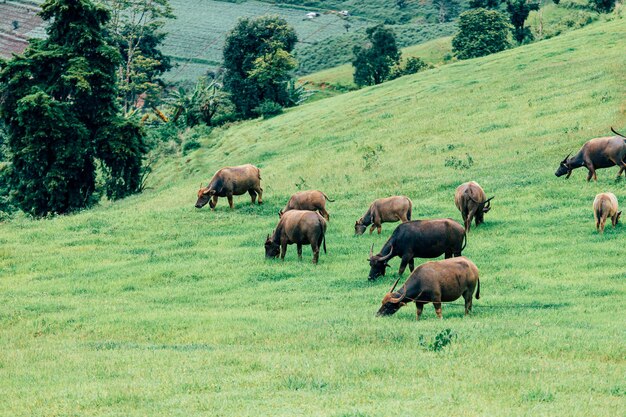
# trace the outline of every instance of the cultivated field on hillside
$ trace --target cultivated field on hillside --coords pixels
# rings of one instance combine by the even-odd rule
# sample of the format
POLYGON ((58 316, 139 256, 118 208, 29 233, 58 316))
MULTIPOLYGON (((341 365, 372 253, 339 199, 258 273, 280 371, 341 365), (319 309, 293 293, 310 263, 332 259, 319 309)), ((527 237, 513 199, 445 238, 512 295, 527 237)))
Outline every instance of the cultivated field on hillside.
POLYGON ((458 62, 380 85, 298 107, 274 119, 245 122, 211 134, 198 151, 161 162, 144 194, 75 215, 33 221, 22 217, 0 225, 0 415, 335 416, 400 416, 408 414, 482 416, 619 416, 626 407, 626 370, 624 224, 596 234, 591 207, 595 194, 611 190, 626 207, 626 180, 615 180, 617 168, 598 171, 599 182, 586 183, 586 172, 576 169, 569 180, 553 176, 560 160, 590 138, 609 134, 609 126, 626 131, 626 19, 587 27, 553 39, 479 59, 458 62), (395 277, 399 262, 396 258, 387 276, 373 283, 367 281, 369 246, 380 249, 395 225, 384 224, 382 235, 353 236, 353 225, 374 198, 398 193, 413 198, 413 218, 460 217, 453 204, 454 188, 464 181, 477 180, 494 200, 485 224, 470 232, 464 254, 475 262, 481 272, 481 297, 469 318, 458 305, 446 305, 438 321, 430 304, 417 324, 412 304, 387 319, 373 316, 395 277), (327 204, 331 215, 327 238, 328 254, 314 267, 307 247, 300 263, 292 245, 284 262, 264 259, 263 241, 278 220, 277 213, 294 191, 307 188, 323 190, 337 202, 327 204), (247 196, 238 197, 233 212, 221 200, 215 211, 194 208, 196 190, 221 166, 248 163, 261 167, 265 205, 251 207, 247 196), (449 328, 457 337, 439 351, 432 341, 449 328))

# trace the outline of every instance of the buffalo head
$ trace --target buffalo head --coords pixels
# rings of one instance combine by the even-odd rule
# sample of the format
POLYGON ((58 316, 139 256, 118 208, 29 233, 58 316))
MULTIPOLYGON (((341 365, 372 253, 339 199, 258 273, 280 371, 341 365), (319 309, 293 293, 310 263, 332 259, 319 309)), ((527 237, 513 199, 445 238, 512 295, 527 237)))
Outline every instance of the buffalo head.
POLYGON ((276 243, 275 244, 268 233, 264 246, 265 246, 265 255, 267 259, 279 257, 280 252, 280 245, 276 243))
POLYGON ((402 306, 407 304, 401 300, 404 298, 404 294, 393 292, 400 278, 398 278, 393 285, 388 293, 384 297, 382 301, 382 305, 376 314, 376 316, 383 316, 392 315, 398 311, 402 306))
POLYGON ((357 220, 354 227, 355 227, 355 235, 363 235, 366 230, 367 228, 368 227, 362 224, 362 219, 358 219, 360 220, 357 220))
POLYGON ((570 153, 560 164, 555 174, 558 177, 560 177, 566 174, 568 179, 571 174, 572 170, 569 165, 568 162, 569 156, 572 154, 570 153))
POLYGON ((490 211, 491 207, 491 200, 495 197, 491 197, 484 202, 479 204, 478 210, 477 211, 475 215, 476 220, 476 224, 480 224, 484 223, 484 214, 490 211))
POLYGON ((210 201, 212 196, 215 194, 215 190, 211 190, 207 187, 203 188, 201 183, 200 189, 198 190, 197 197, 198 197, 197 201, 195 205, 196 208, 200 208, 204 207, 208 202, 210 206, 212 209, 216 206, 210 201))
POLYGON ((386 261, 391 258, 393 251, 393 245, 390 249, 386 255, 373 255, 373 243, 370 252, 369 260, 370 266, 369 280, 374 280, 380 276, 384 276, 386 271, 386 267, 390 266, 386 261))

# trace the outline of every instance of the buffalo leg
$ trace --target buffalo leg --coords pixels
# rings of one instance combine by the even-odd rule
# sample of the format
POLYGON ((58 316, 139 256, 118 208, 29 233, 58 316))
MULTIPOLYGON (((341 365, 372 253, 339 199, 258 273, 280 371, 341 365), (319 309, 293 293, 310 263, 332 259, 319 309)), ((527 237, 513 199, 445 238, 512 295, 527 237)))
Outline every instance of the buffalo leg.
POLYGON ((376 226, 377 225, 373 224, 370 229, 370 236, 374 230, 375 230, 376 226))
POLYGON ((328 221, 329 219, 329 213, 323 208, 319 208, 319 214, 323 217, 328 221))
POLYGON ((302 260, 302 244, 297 244, 297 251, 299 260, 302 260))
POLYGON ((443 258, 448 259, 453 257, 453 255, 451 251, 446 251, 443 258))
POLYGON ((287 246, 287 241, 285 240, 281 240, 281 260, 285 261, 284 260, 286 254, 287 246))
POLYGON ((435 309, 436 314, 439 319, 442 319, 442 313, 441 302, 433 302, 433 305, 435 309))
POLYGON ((263 189, 260 187, 259 187, 255 189, 256 194, 257 192, 258 198, 258 204, 261 205, 263 203, 262 198, 263 189))
POLYGON ((251 204, 254 205, 256 200, 257 194, 253 189, 249 189, 248 192, 251 198, 251 204))
POLYGON ((379 225, 378 224, 377 229, 379 236, 381 233, 382 227, 383 226, 379 225))
POLYGON ((230 209, 232 209, 234 208, 233 203, 233 196, 234 195, 230 194, 226 196, 228 197, 227 198, 230 209))
POLYGON ((213 209, 216 207, 218 201, 218 197, 214 195, 212 198, 212 199, 209 204, 210 208, 213 209))
POLYGON ((465 303, 465 315, 468 315, 470 311, 471 313, 472 307, 472 292, 467 291, 464 295, 465 303))
POLYGON ((402 275, 404 272, 409 261, 409 259, 405 257, 403 257, 401 261, 400 267, 399 270, 399 275, 402 275))
POLYGON ((317 264, 319 259, 320 248, 318 244, 312 242, 311 245, 313 253, 313 261, 312 259, 313 264, 317 264))
POLYGON ((416 301, 416 320, 419 321, 421 315, 422 315, 424 304, 416 301))
POLYGON ((409 268, 410 272, 413 272, 414 268, 414 261, 413 257, 410 261, 409 259, 409 268))

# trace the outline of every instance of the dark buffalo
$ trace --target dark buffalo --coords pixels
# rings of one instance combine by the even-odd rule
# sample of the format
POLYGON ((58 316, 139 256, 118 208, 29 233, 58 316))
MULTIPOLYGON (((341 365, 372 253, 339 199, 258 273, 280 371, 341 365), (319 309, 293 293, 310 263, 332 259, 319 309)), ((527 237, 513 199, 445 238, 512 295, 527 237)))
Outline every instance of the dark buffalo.
POLYGON ((254 204, 258 194, 258 205, 262 204, 262 189, 260 183, 261 178, 259 169, 253 165, 247 164, 242 166, 226 167, 221 169, 216 172, 206 188, 201 187, 197 194, 198 198, 195 207, 200 209, 208 203, 213 210, 217 203, 219 197, 227 197, 231 210, 233 207, 233 195, 241 195, 248 192, 251 198, 252 204, 254 204))
POLYGON ((471 181, 461 185, 456 189, 455 196, 455 204, 461 213, 463 218, 466 233, 470 231, 472 219, 475 219, 475 224, 477 226, 484 222, 484 213, 487 213, 491 208, 490 202, 494 197, 487 199, 486 195, 478 183, 471 181))
POLYGON ((566 174, 566 178, 569 178, 573 170, 585 166, 588 170, 587 182, 592 178, 597 181, 596 169, 612 167, 618 165, 620 169, 617 176, 619 177, 626 169, 626 137, 610 128, 617 136, 596 138, 585 143, 577 154, 570 158, 569 154, 561 163, 555 174, 558 178, 566 174))
POLYGON ((292 195, 285 208, 279 211, 279 216, 291 210, 302 210, 317 211, 327 220, 329 220, 329 213, 326 211, 325 206, 326 201, 333 202, 335 201, 330 199, 325 193, 317 190, 312 190, 308 191, 304 191, 298 192, 292 195))
POLYGON ((480 288, 479 273, 475 264, 465 257, 459 257, 440 261, 428 262, 418 267, 411 275, 400 289, 396 293, 394 290, 398 282, 398 278, 388 293, 384 296, 381 308, 377 311, 377 316, 393 315, 401 307, 411 302, 415 302, 417 311, 415 319, 419 320, 425 304, 432 302, 438 318, 442 319, 441 302, 453 302, 463 295, 465 302, 465 315, 469 314, 472 308, 472 296, 476 288, 476 299, 480 299, 480 288))
POLYGON ((313 253, 313 263, 318 264, 320 248, 323 245, 324 252, 326 253, 325 235, 327 226, 325 219, 316 212, 303 210, 290 210, 282 215, 272 235, 267 236, 265 244, 266 258, 277 258, 280 252, 281 260, 284 260, 288 244, 296 244, 299 259, 302 259, 302 245, 311 245, 313 253))
POLYGON ((398 226, 377 255, 373 255, 373 244, 370 253, 369 263, 371 267, 368 280, 375 280, 379 275, 384 277, 389 260, 397 256, 402 258, 398 274, 402 275, 408 263, 411 272, 414 268, 414 258, 435 258, 443 254, 446 259, 455 256, 461 256, 466 244, 466 235, 462 225, 451 219, 437 219, 433 220, 420 220, 403 223, 398 226))
POLYGON ((376 229, 381 233, 382 223, 387 222, 395 222, 399 221, 406 222, 411 220, 412 208, 412 202, 408 197, 402 196, 392 196, 394 197, 383 198, 375 200, 370 206, 368 210, 355 224, 355 234, 362 235, 371 223, 370 234, 376 229))

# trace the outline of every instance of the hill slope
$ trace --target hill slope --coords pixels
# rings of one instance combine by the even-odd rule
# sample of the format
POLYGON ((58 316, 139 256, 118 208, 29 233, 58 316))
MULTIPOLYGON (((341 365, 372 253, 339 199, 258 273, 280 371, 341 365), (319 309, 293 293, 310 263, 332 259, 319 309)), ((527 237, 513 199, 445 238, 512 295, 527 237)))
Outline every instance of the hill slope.
POLYGON ((625 180, 615 182, 616 168, 599 171, 599 183, 587 183, 579 170, 568 180, 552 175, 561 159, 591 137, 607 134, 609 126, 626 128, 626 20, 618 20, 481 59, 460 62, 381 85, 303 106, 273 119, 239 124, 205 139, 205 147, 188 157, 172 159, 157 170, 151 191, 77 215, 32 222, 22 218, 0 226, 0 388, 0 415, 229 415, 299 415, 364 416, 420 414, 512 416, 532 415, 615 416, 626 407, 624 345, 624 225, 596 235, 590 206, 596 193, 611 190, 626 205, 625 180), (369 284, 366 257, 371 243, 379 250, 395 225, 385 224, 382 235, 353 237, 353 225, 374 198, 394 194, 406 194, 414 200, 413 218, 460 217, 452 204, 455 186, 470 179, 478 181, 496 199, 484 225, 471 231, 465 253, 481 271, 481 296, 468 319, 459 306, 444 306, 444 319, 438 322, 430 305, 418 324, 409 305, 390 318, 374 318, 381 300, 396 276, 397 258, 385 278, 369 284), (322 189, 337 202, 329 204, 328 252, 314 268, 307 247, 301 263, 290 246, 285 262, 264 260, 262 243, 276 223, 278 211, 297 187, 322 189), (216 211, 193 209, 196 188, 220 167, 249 161, 262 169, 265 205, 250 207, 246 197, 237 198, 234 212, 221 200, 216 211), (427 348, 438 333, 449 328, 458 335, 439 353, 427 348))

